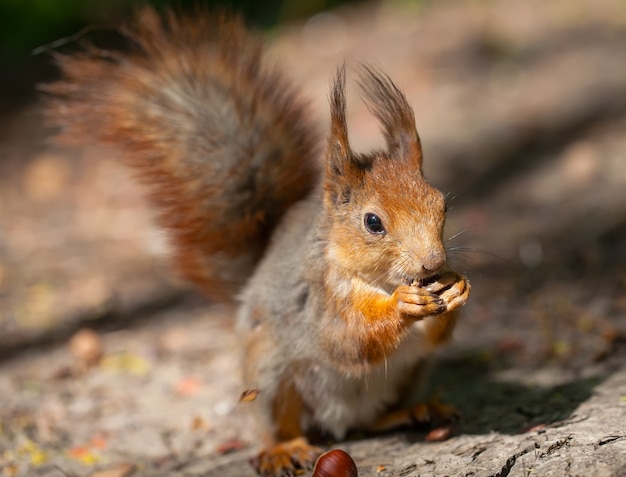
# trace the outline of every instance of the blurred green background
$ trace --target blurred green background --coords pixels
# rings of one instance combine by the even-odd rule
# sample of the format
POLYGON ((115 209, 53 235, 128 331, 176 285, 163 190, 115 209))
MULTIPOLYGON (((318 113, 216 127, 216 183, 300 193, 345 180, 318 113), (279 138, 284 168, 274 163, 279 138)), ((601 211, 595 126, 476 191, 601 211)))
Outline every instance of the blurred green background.
POLYGON ((78 29, 89 23, 115 22, 126 15, 135 5, 148 3, 161 7, 167 3, 183 8, 199 3, 203 5, 214 6, 219 5, 243 13, 250 22, 258 26, 266 28, 282 22, 305 17, 351 0, 188 0, 176 0, 172 1, 162 0, 108 0, 104 1, 90 0, 0 0, 0 54, 4 57, 20 56, 26 54, 36 46, 49 42, 59 36, 69 35, 78 29))
MULTIPOLYGON (((172 0, 104 0, 0 0, 0 113, 10 110, 32 97, 34 85, 49 78, 54 74, 49 55, 45 53, 32 55, 33 50, 74 34, 87 25, 93 25, 96 30, 110 30, 129 14, 136 5, 149 3, 161 8, 166 4, 181 8, 188 8, 196 4, 213 7, 217 5, 242 13, 250 24, 263 29, 270 29, 278 24, 303 18, 332 7, 356 0, 172 0)), ((72 48, 74 41, 69 41, 62 49, 72 48)), ((96 31, 87 35, 102 35, 102 32, 96 31)))

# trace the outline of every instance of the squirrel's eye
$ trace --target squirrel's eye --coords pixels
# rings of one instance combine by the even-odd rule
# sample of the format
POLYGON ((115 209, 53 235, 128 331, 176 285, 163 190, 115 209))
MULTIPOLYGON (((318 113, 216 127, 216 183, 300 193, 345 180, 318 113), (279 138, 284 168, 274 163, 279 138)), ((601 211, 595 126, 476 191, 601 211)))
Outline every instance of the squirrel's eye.
POLYGON ((384 234, 386 231, 384 227, 381 219, 376 215, 372 213, 366 213, 364 217, 364 224, 367 231, 373 234, 384 234))

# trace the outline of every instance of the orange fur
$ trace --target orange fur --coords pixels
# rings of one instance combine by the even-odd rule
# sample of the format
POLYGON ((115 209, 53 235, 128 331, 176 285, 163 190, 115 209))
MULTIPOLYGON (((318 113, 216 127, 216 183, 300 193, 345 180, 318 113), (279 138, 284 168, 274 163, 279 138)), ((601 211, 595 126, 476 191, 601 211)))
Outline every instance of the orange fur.
POLYGON ((279 387, 274 399, 273 408, 273 419, 276 425, 276 431, 275 433, 279 440, 283 441, 302 436, 301 420, 303 415, 304 405, 302 398, 296 389, 293 382, 286 378, 279 387))
POLYGON ((425 328, 425 332, 428 342, 433 346, 438 346, 443 344, 450 340, 453 331, 456 325, 458 314, 456 310, 450 312, 435 316, 424 320, 425 328))

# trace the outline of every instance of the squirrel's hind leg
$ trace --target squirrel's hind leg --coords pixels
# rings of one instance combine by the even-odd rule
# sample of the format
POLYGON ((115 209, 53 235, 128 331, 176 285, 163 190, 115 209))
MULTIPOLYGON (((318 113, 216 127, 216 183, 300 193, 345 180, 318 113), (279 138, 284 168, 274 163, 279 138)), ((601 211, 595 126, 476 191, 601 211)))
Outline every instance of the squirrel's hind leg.
POLYGON ((376 433, 386 432, 399 429, 420 428, 426 428, 443 423, 455 423, 459 421, 461 416, 458 410, 453 406, 443 403, 436 399, 416 404, 411 407, 390 412, 382 416, 373 423, 367 430, 376 433))
MULTIPOLYGON (((455 407, 440 401, 436 394, 434 396, 424 389, 432 371, 433 361, 429 357, 420 361, 408 375, 403 387, 401 387, 400 396, 405 396, 392 409, 381 415, 366 428, 365 432, 379 433, 402 429, 427 429, 437 425, 458 423, 461 419, 461 414, 455 407)), ((433 318, 443 317, 445 322, 453 318, 453 314, 446 313, 433 318)), ((436 331, 446 334, 445 326, 441 328, 436 331)))
POLYGON ((249 461, 260 476, 267 477, 290 477, 312 469, 318 456, 322 453, 322 449, 311 445, 305 436, 302 426, 303 417, 307 410, 304 402, 291 377, 297 372, 290 364, 284 362, 285 358, 274 344, 263 323, 258 323, 253 329, 249 329, 244 352, 244 379, 246 386, 258 390, 258 397, 250 404, 260 428, 260 437, 265 448, 249 461))

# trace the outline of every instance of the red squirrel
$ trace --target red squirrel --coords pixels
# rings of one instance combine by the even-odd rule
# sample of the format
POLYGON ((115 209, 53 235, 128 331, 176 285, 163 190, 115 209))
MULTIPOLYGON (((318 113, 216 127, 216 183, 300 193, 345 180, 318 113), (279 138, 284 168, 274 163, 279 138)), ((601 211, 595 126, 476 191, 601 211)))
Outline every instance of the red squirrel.
POLYGON ((43 87, 48 94, 47 118, 61 128, 60 137, 75 143, 96 143, 115 147, 146 187, 172 244, 173 260, 183 275, 213 299, 238 304, 237 326, 243 355, 243 385, 259 394, 249 405, 255 409, 263 450, 251 461, 261 476, 290 476, 311 467, 321 451, 305 437, 315 429, 342 439, 350 429, 377 430, 427 420, 450 411, 444 405, 423 403, 403 410, 396 407, 414 381, 424 358, 449 339, 455 325, 457 309, 466 303, 470 290, 468 279, 448 267, 442 236, 446 211, 444 196, 422 175, 422 151, 412 108, 388 75, 368 66, 361 67, 360 82, 369 109, 381 124, 387 148, 363 154, 352 151, 347 130, 344 67, 338 69, 330 91, 331 125, 321 171, 318 165, 317 134, 304 104, 285 78, 263 62, 261 42, 235 16, 204 11, 192 15, 167 12, 162 16, 145 6, 122 31, 137 47, 125 52, 90 48, 72 55, 54 54, 63 77, 43 87))

